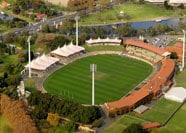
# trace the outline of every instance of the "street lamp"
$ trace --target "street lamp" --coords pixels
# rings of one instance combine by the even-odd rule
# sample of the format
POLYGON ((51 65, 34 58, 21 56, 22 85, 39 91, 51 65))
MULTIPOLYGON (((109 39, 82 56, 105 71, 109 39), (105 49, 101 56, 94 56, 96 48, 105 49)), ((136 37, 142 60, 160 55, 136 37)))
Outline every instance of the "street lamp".
POLYGON ((81 18, 79 16, 75 16, 75 18, 74 18, 76 22, 76 46, 78 46, 78 20, 81 18))
POLYGON ((27 40, 28 44, 28 56, 29 60, 28 58, 29 64, 29 78, 31 78, 31 61, 30 48, 30 42, 31 36, 29 36, 27 40))
POLYGON ((94 105, 95 100, 94 96, 95 98, 94 91, 94 73, 96 72, 97 66, 96 64, 91 64, 90 66, 90 70, 92 73, 92 105, 94 105))
POLYGON ((181 72, 184 68, 184 63, 185 49, 185 37, 186 31, 184 29, 183 31, 183 35, 184 33, 183 40, 183 45, 182 49, 183 47, 182 52, 182 65, 181 72))

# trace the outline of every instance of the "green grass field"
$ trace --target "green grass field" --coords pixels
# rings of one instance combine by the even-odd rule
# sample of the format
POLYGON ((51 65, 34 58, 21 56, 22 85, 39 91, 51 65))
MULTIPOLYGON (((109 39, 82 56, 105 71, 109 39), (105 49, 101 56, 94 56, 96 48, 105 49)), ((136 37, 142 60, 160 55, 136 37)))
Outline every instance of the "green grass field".
POLYGON ((0 133, 13 133, 13 130, 9 122, 0 114, 0 133))
POLYGON ((104 46, 106 45, 102 46, 103 45, 93 46, 84 45, 82 46, 86 49, 84 50, 88 52, 95 51, 122 51, 123 49, 123 45, 117 46, 108 46, 110 45, 104 46))
POLYGON ((111 9, 101 12, 85 17, 80 19, 80 24, 84 25, 89 24, 87 25, 94 24, 102 24, 106 23, 106 24, 110 23, 114 23, 124 21, 141 21, 155 19, 166 18, 171 17, 175 17, 176 15, 174 10, 166 10, 165 8, 156 6, 155 5, 146 3, 147 4, 141 4, 125 3, 125 4, 118 6, 116 6, 111 9), (125 14, 126 14, 130 16, 130 19, 126 20, 127 19, 118 19, 119 12, 122 10, 125 14))
POLYGON ((185 114, 186 112, 186 105, 185 103, 175 115, 168 123, 165 127, 160 128, 159 131, 161 133, 184 133, 186 130, 185 114))
POLYGON ((133 118, 127 115, 124 115, 122 116, 115 122, 109 126, 104 130, 104 133, 121 133, 123 132, 123 128, 124 129, 132 123, 140 124, 138 123, 143 124, 147 122, 139 119, 137 119, 133 118))
POLYGON ((95 74, 95 104, 101 104, 105 102, 112 101, 119 99, 136 86, 152 72, 152 67, 149 65, 143 62, 129 58, 127 58, 117 55, 97 55, 95 56, 87 57, 76 61, 65 66, 48 77, 48 78, 44 83, 44 87, 48 92, 61 97, 66 98, 72 99, 78 102, 85 104, 91 104, 91 79, 90 64, 94 63, 97 64, 97 71, 95 74))
POLYGON ((133 112, 130 114, 132 115, 139 118, 154 122, 160 122, 158 123, 163 124, 169 116, 169 115, 181 104, 173 101, 167 100, 163 98, 157 101, 155 106, 153 108, 146 112, 142 114, 137 114, 133 112))

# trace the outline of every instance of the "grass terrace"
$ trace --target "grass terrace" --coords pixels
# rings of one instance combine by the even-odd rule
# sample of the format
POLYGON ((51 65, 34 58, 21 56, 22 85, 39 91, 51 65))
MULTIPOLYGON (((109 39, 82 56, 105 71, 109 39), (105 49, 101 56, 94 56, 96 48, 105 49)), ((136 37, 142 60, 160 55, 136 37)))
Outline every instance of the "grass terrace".
POLYGON ((150 65, 140 61, 129 58, 124 57, 117 55, 95 55, 97 56, 92 56, 80 59, 65 66, 48 77, 48 78, 44 83, 44 87, 48 93, 53 93, 51 94, 57 95, 63 98, 71 99, 84 104, 91 104, 91 79, 90 64, 97 63, 97 71, 95 74, 95 104, 102 104, 106 102, 111 101, 117 100, 128 93, 132 89, 148 76, 152 72, 152 68, 150 65))
POLYGON ((102 12, 101 12, 91 15, 88 17, 81 18, 80 21, 81 25, 85 25, 100 24, 105 24, 121 22, 132 21, 136 21, 153 20, 164 18, 175 17, 176 15, 174 10, 166 10, 165 8, 154 5, 149 3, 141 4, 125 3, 125 4, 113 7, 114 8, 106 10, 102 12), (121 11, 125 12, 123 13, 129 15, 130 18, 129 19, 121 18, 120 19, 118 18, 120 10, 121 11))
POLYGON ((86 45, 82 46, 86 49, 84 50, 88 52, 97 51, 122 51, 123 49, 123 45, 117 46, 110 46, 112 45, 108 46, 110 45, 104 46, 106 45, 102 46, 104 45, 91 46, 86 45))

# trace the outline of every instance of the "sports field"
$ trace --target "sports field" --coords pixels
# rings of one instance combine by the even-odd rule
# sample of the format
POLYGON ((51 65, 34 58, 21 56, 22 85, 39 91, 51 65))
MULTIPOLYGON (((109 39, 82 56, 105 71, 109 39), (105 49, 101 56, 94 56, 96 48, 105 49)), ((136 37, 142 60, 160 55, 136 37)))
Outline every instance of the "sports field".
POLYGON ((91 79, 90 64, 97 63, 97 70, 95 74, 95 104, 101 104, 105 102, 112 101, 119 99, 132 89, 148 76, 152 72, 152 68, 150 65, 140 61, 129 58, 123 57, 119 55, 95 55, 97 56, 92 56, 77 60, 65 66, 48 77, 48 78, 44 83, 44 87, 48 92, 61 97, 71 99, 84 104, 91 104, 91 79))
MULTIPOLYGON (((133 123, 138 123, 143 125, 144 124, 152 122, 158 122, 161 124, 163 124, 169 117, 181 104, 182 103, 179 103, 162 98, 157 101, 156 100, 156 104, 154 107, 147 111, 143 114, 137 114, 133 112, 125 116, 125 115, 123 116, 105 129, 104 132, 105 133, 110 133, 115 131, 118 130, 118 132, 116 133, 122 133, 123 129, 125 129, 125 128, 133 123)), ((173 129, 175 130, 173 131, 184 131, 182 130, 186 128, 184 125, 184 122, 181 122, 181 127, 182 125, 184 127, 180 129, 180 126, 175 126, 174 128, 173 124, 175 124, 176 125, 179 120, 174 117, 177 116, 181 118, 184 114, 185 106, 182 106, 181 111, 179 110, 173 118, 168 123, 170 129, 166 126, 158 130, 162 131, 162 133, 170 131, 173 129), (170 123, 172 124, 169 124, 170 123)), ((184 119, 183 117, 182 119, 184 119)))

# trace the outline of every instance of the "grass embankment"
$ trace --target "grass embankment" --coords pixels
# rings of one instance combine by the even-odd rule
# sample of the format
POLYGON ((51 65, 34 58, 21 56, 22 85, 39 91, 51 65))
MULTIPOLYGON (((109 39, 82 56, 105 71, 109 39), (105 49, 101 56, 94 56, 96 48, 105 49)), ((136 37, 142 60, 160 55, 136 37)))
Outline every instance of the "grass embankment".
POLYGON ((155 5, 148 3, 143 4, 139 4, 125 3, 125 4, 113 7, 112 9, 106 10, 105 11, 94 14, 87 17, 84 17, 80 19, 80 24, 83 25, 100 24, 104 24, 104 23, 108 24, 111 23, 115 23, 123 21, 131 21, 129 22, 136 21, 141 21, 155 19, 167 18, 171 17, 175 17, 176 15, 174 10, 167 10, 162 7, 159 7, 155 5), (118 16, 120 12, 121 11, 123 11, 125 15, 126 14, 130 16, 130 19, 126 20, 127 19, 118 19, 117 15, 118 16))
POLYGON ((84 58, 76 61, 65 66, 61 69, 57 71, 53 74, 44 82, 44 86, 47 92, 57 95, 61 97, 72 99, 81 103, 86 104, 91 104, 91 79, 90 64, 97 63, 97 70, 95 74, 95 104, 101 104, 108 101, 113 101, 119 99, 132 89, 150 74, 152 70, 151 66, 143 62, 123 57, 116 55, 98 55, 84 58))
POLYGON ((110 45, 104 46, 103 45, 97 46, 92 46, 84 45, 82 46, 86 49, 84 50, 88 52, 95 51, 122 51, 123 49, 123 45, 117 46, 108 46, 110 45))

